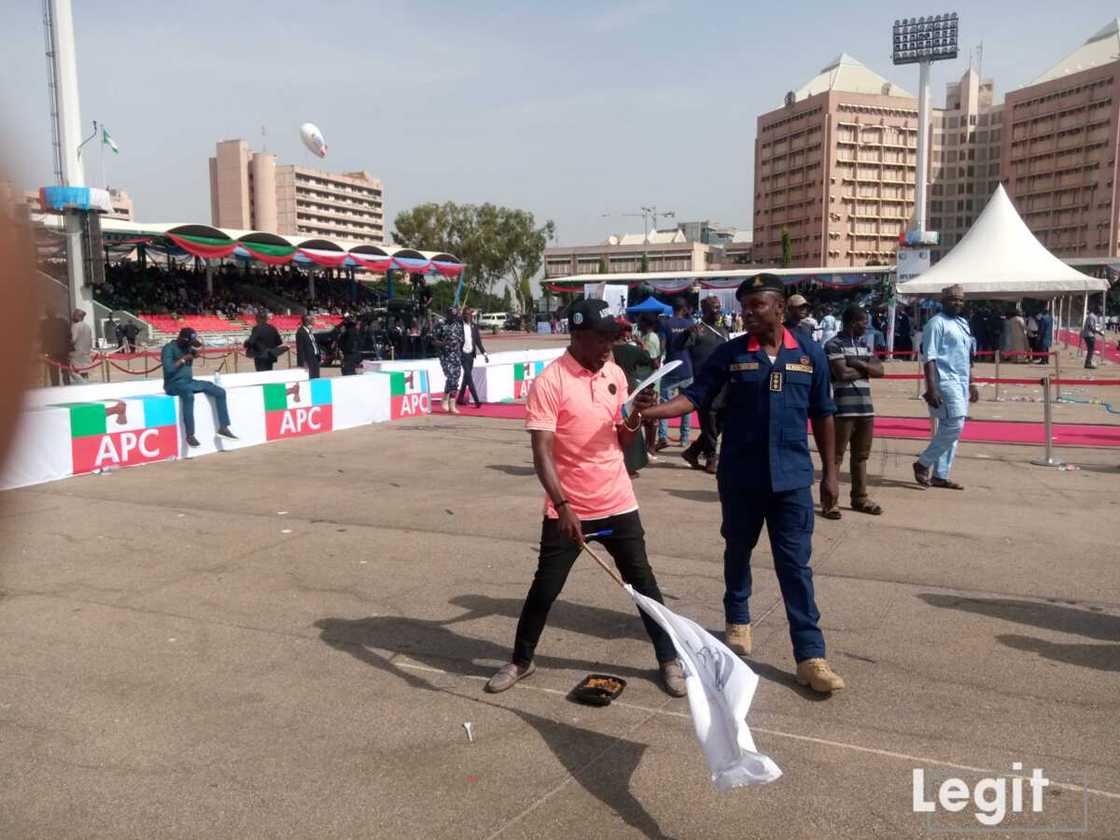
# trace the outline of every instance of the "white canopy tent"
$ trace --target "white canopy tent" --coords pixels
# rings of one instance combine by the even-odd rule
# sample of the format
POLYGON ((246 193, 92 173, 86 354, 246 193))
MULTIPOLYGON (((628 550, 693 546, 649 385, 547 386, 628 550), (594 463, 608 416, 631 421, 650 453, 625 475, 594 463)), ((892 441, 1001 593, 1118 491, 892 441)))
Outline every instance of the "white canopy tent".
POLYGON ((958 244, 936 264, 917 278, 898 284, 897 292, 900 296, 925 297, 939 295, 943 288, 955 284, 963 286, 967 297, 987 299, 1016 299, 1023 298, 1048 299, 1071 294, 1091 294, 1109 291, 1109 281, 1079 272, 1051 254, 1030 231, 1013 206, 1001 184, 977 220, 958 244))

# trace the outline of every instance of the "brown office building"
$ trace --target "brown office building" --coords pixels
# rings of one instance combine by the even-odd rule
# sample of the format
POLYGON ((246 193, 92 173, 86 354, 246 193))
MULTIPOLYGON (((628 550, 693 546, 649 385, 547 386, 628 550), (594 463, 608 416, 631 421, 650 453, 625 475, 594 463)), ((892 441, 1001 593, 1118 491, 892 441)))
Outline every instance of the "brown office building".
POLYGON ((999 182, 1004 106, 994 104, 994 81, 981 78, 978 70, 970 66, 958 82, 947 85, 945 109, 932 109, 927 229, 941 233, 941 245, 931 250, 936 260, 959 242, 983 209, 999 182))
POLYGON ((244 140, 223 140, 217 144, 216 155, 209 160, 212 222, 216 227, 379 243, 384 242, 383 183, 363 171, 338 174, 306 167, 277 164, 275 155, 251 151, 244 140))
POLYGON ((786 105, 759 117, 755 147, 755 174, 753 259, 760 263, 781 265, 783 231, 788 233, 792 254, 791 266, 830 266, 843 267, 893 263, 900 233, 908 226, 914 203, 918 115, 916 98, 844 53, 801 88, 786 95, 786 105))
POLYGON ((1048 249, 1060 257, 1117 256, 1120 242, 1120 203, 1117 199, 1118 153, 1117 141, 1120 119, 1120 22, 1114 20, 1028 86, 1009 92, 1005 99, 1002 145, 1002 176, 1008 193, 1027 225, 1048 249))

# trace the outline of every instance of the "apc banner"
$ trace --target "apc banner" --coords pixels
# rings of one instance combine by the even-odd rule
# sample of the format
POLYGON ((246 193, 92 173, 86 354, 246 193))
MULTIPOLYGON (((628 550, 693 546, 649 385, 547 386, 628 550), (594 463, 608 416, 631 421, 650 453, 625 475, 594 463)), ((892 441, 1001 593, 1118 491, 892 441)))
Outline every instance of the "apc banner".
POLYGON ((390 371, 390 420, 416 416, 431 413, 428 372, 423 370, 411 370, 407 371, 390 371))
POLYGON ((317 434, 333 430, 333 405, 331 381, 327 378, 287 383, 273 383, 262 385, 265 413, 266 441, 317 434))
POLYGON ((179 440, 176 410, 176 397, 152 395, 104 402, 72 403, 59 406, 69 410, 73 474, 85 474, 108 467, 123 467, 175 458, 179 456, 179 440))
POLYGON ((518 362, 514 364, 514 399, 526 398, 533 381, 544 369, 546 363, 542 361, 531 361, 529 362, 518 362))

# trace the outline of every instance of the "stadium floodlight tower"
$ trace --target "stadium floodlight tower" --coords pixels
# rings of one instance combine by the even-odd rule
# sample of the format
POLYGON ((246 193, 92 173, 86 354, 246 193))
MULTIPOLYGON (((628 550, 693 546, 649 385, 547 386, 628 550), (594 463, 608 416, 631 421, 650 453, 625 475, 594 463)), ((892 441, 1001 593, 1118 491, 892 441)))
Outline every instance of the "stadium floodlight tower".
MULTIPOLYGON (((893 61, 894 65, 918 64, 920 69, 919 92, 919 121, 916 163, 915 208, 911 227, 900 239, 900 246, 923 248, 938 244, 939 238, 937 232, 926 232, 928 163, 929 153, 930 83, 930 66, 933 61, 952 59, 958 56, 958 14, 954 13, 895 20, 893 28, 893 61)), ((893 352, 895 297, 892 293, 888 328, 888 349, 893 352)), ((928 250, 924 262, 928 268, 928 250)))

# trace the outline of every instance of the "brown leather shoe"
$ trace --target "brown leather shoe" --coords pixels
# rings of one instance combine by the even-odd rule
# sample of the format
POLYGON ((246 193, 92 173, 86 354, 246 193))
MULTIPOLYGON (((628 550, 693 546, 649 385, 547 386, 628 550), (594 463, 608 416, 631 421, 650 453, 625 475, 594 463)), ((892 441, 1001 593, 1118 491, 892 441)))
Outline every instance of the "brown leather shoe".
POLYGON ((726 644, 733 652, 740 656, 750 656, 752 648, 752 633, 750 624, 733 624, 727 623, 725 629, 726 644))
POLYGON ((655 452, 660 451, 666 448, 670 445, 668 439, 659 439, 656 443, 654 449, 655 452))
POLYGON ((843 679, 832 670, 824 658, 811 658, 798 663, 796 676, 798 684, 807 686, 820 693, 828 693, 845 688, 846 684, 843 679))
POLYGON ((532 662, 526 667, 521 667, 511 662, 501 667, 486 684, 485 690, 490 693, 499 693, 510 689, 519 681, 535 673, 535 666, 532 662))
POLYGON ((683 697, 687 695, 687 690, 684 672, 678 659, 660 664, 660 677, 663 688, 671 697, 683 697))
POLYGON ((716 475, 718 472, 718 455, 713 455, 708 458, 705 468, 705 472, 711 475, 716 475))

